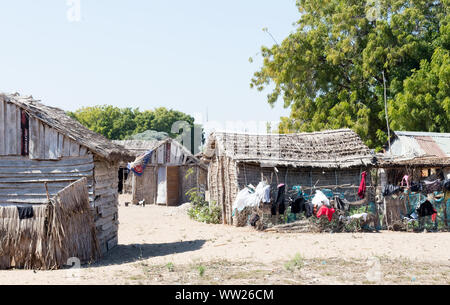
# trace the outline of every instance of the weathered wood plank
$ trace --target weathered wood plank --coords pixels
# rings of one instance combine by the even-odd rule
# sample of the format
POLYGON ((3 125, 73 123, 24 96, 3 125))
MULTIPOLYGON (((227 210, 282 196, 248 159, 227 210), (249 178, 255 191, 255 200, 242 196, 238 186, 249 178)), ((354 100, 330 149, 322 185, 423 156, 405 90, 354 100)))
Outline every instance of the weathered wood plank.
POLYGON ((71 166, 63 166, 47 167, 35 168, 37 167, 32 168, 30 167, 26 168, 22 167, 23 168, 11 167, 3 167, 0 174, 12 174, 17 175, 24 174, 38 174, 42 173, 53 174, 68 173, 66 174, 73 173, 77 173, 92 172, 93 168, 94 168, 94 164, 90 164, 71 166))
POLYGON ((18 131, 16 130, 17 126, 16 120, 17 118, 17 109, 16 105, 9 103, 7 103, 6 112, 6 131, 5 135, 6 149, 6 155, 21 155, 17 153, 17 144, 18 138, 17 133, 18 131))
MULTIPOLYGON (((28 177, 8 178, 2 178, 0 179, 0 183, 34 183, 55 182, 63 182, 68 181, 73 182, 84 176, 80 176, 78 177, 54 177, 50 178, 46 177, 28 177)), ((90 182, 88 179, 88 183, 92 183, 92 179, 90 182)))
POLYGON ((44 167, 67 166, 75 166, 88 164, 93 163, 93 159, 92 155, 89 155, 81 157, 67 157, 60 160, 50 161, 31 160, 26 157, 0 157, 0 168, 7 167, 44 167))
POLYGON ((79 155, 81 156, 85 156, 87 153, 87 148, 82 146, 80 146, 80 150, 79 155))
POLYGON ((38 204, 44 204, 47 202, 47 198, 48 197, 44 196, 33 198, 28 197, 24 196, 19 196, 15 198, 8 197, 4 197, 0 196, 0 203, 19 203, 38 204))
POLYGON ((45 128, 45 159, 50 160, 58 160, 58 151, 57 153, 58 145, 58 132, 54 129, 46 125, 45 128))
POLYGON ((68 137, 64 136, 63 139, 63 153, 62 153, 64 157, 69 157, 70 155, 70 146, 71 141, 68 137))
POLYGON ((58 159, 62 158, 63 156, 63 149, 64 139, 64 135, 63 135, 59 133, 58 134, 58 142, 57 155, 58 159))
POLYGON ((41 159, 45 159, 45 128, 42 122, 38 121, 39 131, 39 141, 37 142, 38 150, 38 158, 41 159))
POLYGON ((16 138, 16 151, 17 155, 21 155, 22 153, 22 139, 21 120, 21 109, 17 107, 16 108, 16 133, 17 131, 16 138))
POLYGON ((29 121, 29 126, 30 130, 29 131, 30 135, 29 146, 29 158, 32 159, 39 159, 39 130, 39 121, 36 119, 30 116, 29 121))
POLYGON ((5 155, 6 153, 5 146, 5 134, 6 124, 5 126, 6 118, 6 102, 4 102, 3 98, 0 98, 0 156, 5 155))
POLYGON ((72 140, 70 140, 70 156, 79 156, 80 148, 79 144, 72 140))

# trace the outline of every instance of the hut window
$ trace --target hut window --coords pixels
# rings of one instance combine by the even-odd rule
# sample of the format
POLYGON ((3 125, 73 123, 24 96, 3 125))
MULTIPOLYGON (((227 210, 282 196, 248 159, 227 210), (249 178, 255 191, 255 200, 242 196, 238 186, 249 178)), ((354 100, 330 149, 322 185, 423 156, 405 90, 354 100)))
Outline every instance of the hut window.
POLYGON ((24 156, 28 156, 29 152, 29 118, 27 114, 22 109, 21 111, 21 155, 24 156))

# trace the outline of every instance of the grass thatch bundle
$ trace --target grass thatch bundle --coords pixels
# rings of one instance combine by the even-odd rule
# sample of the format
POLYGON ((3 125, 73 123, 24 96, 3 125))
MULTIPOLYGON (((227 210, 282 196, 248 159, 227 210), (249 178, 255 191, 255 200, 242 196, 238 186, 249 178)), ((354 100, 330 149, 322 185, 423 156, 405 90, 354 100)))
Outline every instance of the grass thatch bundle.
POLYGON ((37 269, 55 269, 67 264, 68 258, 75 257, 84 262, 95 260, 100 256, 100 252, 95 227, 93 214, 90 205, 86 177, 65 188, 61 191, 45 205, 33 206, 34 217, 27 219, 19 219, 18 211, 16 206, 0 207, 0 269, 14 268, 37 269))

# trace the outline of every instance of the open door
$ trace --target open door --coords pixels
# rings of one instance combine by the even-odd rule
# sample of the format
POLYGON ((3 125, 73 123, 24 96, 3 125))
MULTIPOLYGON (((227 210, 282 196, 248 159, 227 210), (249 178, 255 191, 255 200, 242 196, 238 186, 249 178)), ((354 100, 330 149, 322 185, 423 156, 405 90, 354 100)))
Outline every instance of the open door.
POLYGON ((162 167, 158 167, 158 175, 157 180, 158 184, 157 191, 157 199, 156 203, 158 204, 162 204, 166 205, 167 203, 167 178, 166 167, 160 166, 162 167))
POLYGON ((167 205, 170 206, 177 206, 180 204, 179 199, 179 167, 177 166, 169 166, 171 167, 167 167, 167 205))

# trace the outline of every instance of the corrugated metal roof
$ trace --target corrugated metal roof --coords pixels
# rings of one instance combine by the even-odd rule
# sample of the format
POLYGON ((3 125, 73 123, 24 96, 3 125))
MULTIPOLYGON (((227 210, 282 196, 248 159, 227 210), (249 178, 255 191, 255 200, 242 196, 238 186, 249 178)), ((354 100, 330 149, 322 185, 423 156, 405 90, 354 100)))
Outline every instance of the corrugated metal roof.
POLYGON ((450 157, 450 133, 420 132, 396 131, 394 132, 396 137, 391 144, 391 151, 393 156, 411 157, 432 156, 443 158, 450 157))

